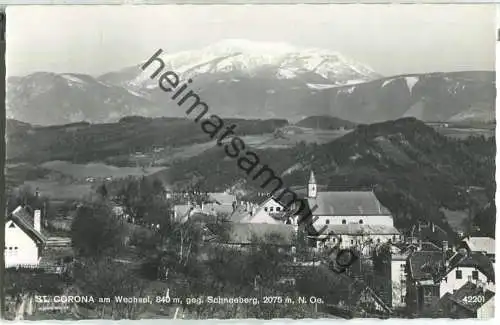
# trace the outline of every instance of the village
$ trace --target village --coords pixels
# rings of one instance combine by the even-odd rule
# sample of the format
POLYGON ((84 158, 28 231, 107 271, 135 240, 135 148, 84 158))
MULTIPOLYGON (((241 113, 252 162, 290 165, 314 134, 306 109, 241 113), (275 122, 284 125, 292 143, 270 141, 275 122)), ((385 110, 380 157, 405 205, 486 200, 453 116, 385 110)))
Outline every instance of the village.
MULTIPOLYGON (((329 191, 317 181, 313 170, 303 186, 294 189, 313 214, 313 223, 302 225, 295 206, 289 207, 275 195, 271 196, 264 193, 242 196, 229 191, 213 193, 198 191, 186 192, 162 191, 170 210, 162 215, 179 225, 196 224, 202 232, 201 247, 209 247, 215 243, 232 252, 252 251, 254 245, 272 246, 287 257, 284 269, 275 282, 293 287, 299 287, 300 278, 318 268, 349 284, 345 297, 334 302, 325 297, 321 312, 331 317, 346 318, 362 304, 365 315, 379 317, 410 317, 492 318, 494 311, 495 281, 494 273, 495 257, 495 239, 487 237, 474 237, 464 232, 453 238, 433 222, 417 222, 410 232, 402 232, 395 227, 392 213, 380 203, 372 190, 329 191), (339 260, 338 252, 349 249, 357 258, 345 264, 339 260)), ((75 261, 73 225, 60 226, 63 236, 54 231, 54 217, 48 215, 45 204, 34 207, 24 202, 8 212, 5 227, 5 267, 12 272, 23 272, 27 274, 47 274, 60 278, 68 277, 68 270, 75 261)), ((38 312, 74 310, 76 304, 36 303, 34 298, 37 292, 30 289, 16 291, 18 295, 7 302, 14 319, 22 319, 38 312)), ((140 229, 162 232, 163 221, 138 221, 129 208, 118 200, 112 200, 112 213, 124 223, 140 229)), ((169 271, 168 264, 165 272, 165 266, 157 270, 158 278, 167 281, 169 271)), ((176 306, 174 310, 172 318, 183 318, 184 306, 176 306)), ((134 263, 117 256, 114 261, 118 263, 134 263)), ((105 187, 101 187, 101 196, 110 196, 105 187)), ((324 288, 325 292, 335 295, 335 288, 324 288)), ((170 286, 162 293, 169 296, 170 286)), ((76 210, 81 209, 83 204, 76 205, 76 210)))

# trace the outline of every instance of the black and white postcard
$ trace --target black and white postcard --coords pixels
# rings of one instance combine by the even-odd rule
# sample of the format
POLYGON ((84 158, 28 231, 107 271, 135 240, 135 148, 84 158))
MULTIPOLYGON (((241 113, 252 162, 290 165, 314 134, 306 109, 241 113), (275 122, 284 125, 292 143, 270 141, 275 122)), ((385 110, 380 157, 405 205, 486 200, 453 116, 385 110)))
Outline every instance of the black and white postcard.
POLYGON ((14 320, 155 319, 238 319, 469 318, 493 318, 495 295, 495 126, 495 68, 496 26, 494 5, 323 5, 14 6, 7 8, 6 45, 6 124, 5 317, 14 320))

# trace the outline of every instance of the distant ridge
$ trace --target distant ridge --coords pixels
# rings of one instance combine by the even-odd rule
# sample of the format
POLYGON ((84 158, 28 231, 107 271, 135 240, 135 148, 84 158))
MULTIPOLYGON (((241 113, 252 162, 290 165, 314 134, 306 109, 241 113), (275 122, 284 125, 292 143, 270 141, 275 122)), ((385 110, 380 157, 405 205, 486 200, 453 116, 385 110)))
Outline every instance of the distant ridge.
POLYGON ((339 128, 350 129, 355 128, 357 124, 349 121, 345 120, 332 116, 324 115, 318 116, 310 116, 305 118, 301 120, 295 124, 297 126, 311 128, 332 130, 333 129, 341 129, 339 128))

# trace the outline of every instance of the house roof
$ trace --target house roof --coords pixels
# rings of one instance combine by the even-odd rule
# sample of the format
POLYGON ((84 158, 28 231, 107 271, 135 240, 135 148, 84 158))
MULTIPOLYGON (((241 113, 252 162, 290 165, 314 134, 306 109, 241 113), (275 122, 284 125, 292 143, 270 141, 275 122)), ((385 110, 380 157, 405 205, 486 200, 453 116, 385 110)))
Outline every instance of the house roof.
POLYGON ((418 224, 412 227, 412 237, 416 237, 425 242, 431 242, 441 248, 444 240, 450 242, 449 234, 447 232, 437 225, 421 224, 420 228, 418 224))
POLYGON ((491 261, 487 256, 480 253, 472 252, 474 253, 464 255, 459 253, 455 254, 449 261, 449 266, 445 273, 443 277, 450 273, 454 269, 458 267, 473 267, 478 269, 482 273, 486 276, 489 281, 495 282, 495 278, 494 269, 493 265, 491 261))
MULTIPOLYGON (((351 224, 331 225, 333 224, 326 225, 325 231, 322 233, 330 233, 342 235, 359 235, 363 234, 370 235, 399 235, 400 232, 393 226, 379 225, 356 224, 351 224)), ((320 229, 324 227, 323 225, 319 226, 315 228, 319 227, 320 229)))
POLYGON ((487 254, 495 254, 495 239, 488 237, 468 237, 463 240, 467 245, 472 252, 484 252, 487 254))
POLYGON ((216 192, 214 193, 208 193, 209 202, 215 202, 221 205, 227 205, 231 206, 236 199, 236 196, 228 193, 222 192, 216 192))
POLYGON ((320 215, 324 216, 337 215, 341 216, 372 215, 390 215, 390 211, 381 204, 373 192, 369 191, 335 191, 331 192, 318 192, 316 198, 307 198, 309 209, 313 209, 317 204, 317 208, 313 211, 313 215, 320 215))
POLYGON ((184 217, 194 208, 192 205, 187 204, 184 204, 180 205, 174 205, 174 212, 179 218, 184 217))
POLYGON ((19 206, 10 213, 6 219, 6 223, 11 220, 30 236, 34 240, 40 244, 44 244, 47 242, 47 238, 40 232, 34 229, 34 220, 30 213, 29 213, 25 207, 19 206))
POLYGON ((239 206, 230 216, 230 221, 233 222, 241 222, 250 215, 250 212, 246 210, 244 206, 239 206))
POLYGON ((495 293, 487 289, 483 288, 470 281, 466 283, 453 294, 448 293, 441 298, 440 302, 448 300, 461 306, 471 311, 475 312, 495 295, 495 293), (480 296, 484 296, 484 300, 480 299, 476 299, 469 301, 464 301, 464 297, 477 297, 480 296))
POLYGON ((266 211, 265 211, 262 207, 257 209, 253 215, 248 214, 245 218, 240 220, 241 223, 257 223, 274 224, 278 224, 283 223, 273 217, 270 213, 266 211), (259 218, 262 219, 259 222, 259 218), (263 222, 262 218, 265 218, 263 222))
POLYGON ((202 207, 188 204, 176 205, 174 207, 174 212, 178 219, 184 219, 189 216, 191 218, 194 214, 209 215, 214 215, 219 214, 230 215, 233 211, 232 206, 222 205, 215 203, 205 203, 202 207))
POLYGON ((411 254, 409 258, 410 276, 415 280, 433 280, 436 275, 432 273, 433 271, 433 267, 438 267, 442 264, 443 258, 442 252, 434 251, 416 251, 411 254))
MULTIPOLYGON (((295 233, 294 227, 290 225, 280 224, 263 224, 241 223, 232 223, 229 231, 229 235, 226 243, 231 244, 251 244, 254 238, 261 240, 265 243, 281 245, 289 245, 292 243, 295 233), (274 234, 279 235, 275 238, 272 238, 274 234)), ((206 225, 210 229, 211 225, 206 225)))
POLYGON ((231 203, 230 205, 215 203, 206 203, 204 204, 203 205, 202 212, 207 213, 213 213, 230 215, 233 211, 233 208, 231 203))

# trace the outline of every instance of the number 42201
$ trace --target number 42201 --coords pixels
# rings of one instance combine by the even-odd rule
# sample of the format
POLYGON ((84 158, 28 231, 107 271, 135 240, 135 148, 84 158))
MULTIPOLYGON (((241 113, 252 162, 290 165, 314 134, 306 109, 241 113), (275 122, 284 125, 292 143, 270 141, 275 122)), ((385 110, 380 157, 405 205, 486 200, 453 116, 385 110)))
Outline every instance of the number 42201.
POLYGON ((469 303, 467 304, 474 303, 481 303, 485 302, 485 297, 483 296, 466 296, 461 300, 465 303, 469 303))

